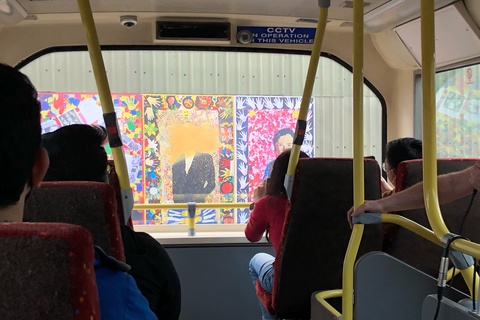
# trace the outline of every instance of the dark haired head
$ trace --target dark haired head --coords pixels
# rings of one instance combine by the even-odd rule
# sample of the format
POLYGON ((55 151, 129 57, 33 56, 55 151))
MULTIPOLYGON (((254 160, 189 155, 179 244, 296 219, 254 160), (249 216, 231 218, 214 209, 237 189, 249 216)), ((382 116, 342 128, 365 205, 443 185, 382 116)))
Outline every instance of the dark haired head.
POLYGON ((275 134, 273 138, 273 142, 274 146, 275 146, 279 139, 281 137, 285 135, 290 135, 293 139, 294 135, 294 131, 292 129, 288 128, 285 128, 281 129, 275 134))
POLYGON ((403 161, 409 160, 418 159, 422 158, 422 141, 417 139, 407 137, 409 138, 402 138, 390 141, 386 147, 386 160, 391 170, 397 170, 399 164, 403 161))
POLYGON ((293 141, 294 137, 294 131, 288 128, 284 128, 282 129, 281 129, 274 135, 273 140, 274 149, 277 155, 288 149, 292 148, 293 141))
MULTIPOLYGON (((279 155, 274 162, 272 171, 269 179, 267 185, 267 189, 266 194, 271 195, 279 195, 286 192, 284 185, 285 176, 287 172, 290 157, 291 149, 288 149, 279 155)), ((305 152, 301 151, 300 152, 299 158, 308 158, 309 156, 305 152)))
POLYGON ((62 127, 51 133, 44 134, 42 137, 42 146, 47 150, 50 160, 50 165, 44 180, 49 181, 105 181, 107 165, 107 155, 103 145, 107 138, 106 128, 80 124, 75 124, 62 127))
POLYGON ((37 91, 26 76, 13 68, 4 64, 0 64, 0 118, 3 122, 0 126, 0 167, 2 174, 0 181, 0 208, 13 205, 18 202, 26 184, 30 181, 33 167, 39 151, 40 145, 41 128, 40 121, 40 105, 37 99, 37 91))

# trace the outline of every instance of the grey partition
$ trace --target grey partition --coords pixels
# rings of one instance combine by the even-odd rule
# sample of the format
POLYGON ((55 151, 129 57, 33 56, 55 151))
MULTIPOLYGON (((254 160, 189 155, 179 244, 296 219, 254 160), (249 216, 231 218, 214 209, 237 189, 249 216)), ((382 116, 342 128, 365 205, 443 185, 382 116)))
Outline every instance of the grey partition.
MULTIPOLYGON (((480 319, 480 314, 473 312, 467 308, 449 299, 443 298, 441 303, 437 320, 476 320, 480 319)), ((436 312, 438 301, 436 295, 431 295, 426 297, 423 304, 422 315, 422 320, 428 320, 432 319, 436 312)))
MULTIPOLYGON (((373 252, 365 255, 359 259, 355 267, 354 276, 354 316, 355 320, 381 320, 385 319, 392 320, 409 320, 422 319, 422 306, 426 296, 437 292, 437 280, 426 274, 383 252, 373 252)), ((445 293, 446 297, 456 301, 467 297, 466 295, 450 287, 445 293)), ((430 319, 433 319, 433 313, 430 319)))
POLYGON ((266 252, 274 255, 273 248, 267 244, 246 244, 213 244, 191 245, 175 245, 165 246, 177 270, 182 285, 182 308, 180 320, 228 320, 262 319, 259 305, 248 269, 250 259, 258 252, 266 252))

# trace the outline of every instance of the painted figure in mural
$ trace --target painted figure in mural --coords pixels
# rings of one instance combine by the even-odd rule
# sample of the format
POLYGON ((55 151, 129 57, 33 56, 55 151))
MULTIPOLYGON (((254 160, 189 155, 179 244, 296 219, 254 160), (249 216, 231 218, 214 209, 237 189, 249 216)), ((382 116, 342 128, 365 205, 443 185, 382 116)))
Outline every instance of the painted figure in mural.
MULTIPOLYGON (((255 189, 253 198, 255 205, 252 211, 244 232, 247 239, 252 242, 257 242, 261 240, 265 231, 266 233, 266 238, 273 246, 275 253, 279 252, 281 244, 281 237, 286 213, 289 203, 284 185, 284 178, 287 171, 290 154, 290 148, 279 155, 274 162, 272 170, 271 177, 266 179, 259 187, 255 189)), ((258 278, 262 286, 267 292, 272 292, 274 273, 274 257, 266 253, 258 253, 250 260, 249 269, 254 287, 258 278)), ((260 302, 262 313, 262 319, 275 319, 275 316, 269 314, 260 302)), ((299 158, 309 158, 306 153, 300 151, 299 158)))
MULTIPOLYGON (((148 301, 150 308, 159 319, 175 320, 179 318, 181 307, 181 292, 180 281, 174 265, 167 252, 160 243, 147 233, 137 232, 122 223, 120 229, 127 263, 131 268, 128 272, 134 279, 141 292, 148 301)), ((81 124, 75 124, 60 128, 54 132, 43 135, 41 145, 47 150, 50 160, 50 165, 43 180, 47 181, 88 181, 105 182, 107 178, 107 154, 103 146, 107 139, 107 133, 105 128, 81 124)))
POLYGON ((211 130, 194 124, 186 123, 171 129, 171 143, 176 151, 175 161, 172 166, 172 184, 173 202, 178 203, 193 202, 200 203, 204 203, 207 197, 215 188, 215 169, 213 157, 208 151, 215 151, 218 147, 218 135, 211 135, 205 130, 211 130))
POLYGON ((185 156, 174 163, 172 167, 173 193, 173 199, 175 203, 182 203, 189 202, 204 203, 206 198, 215 188, 215 173, 212 155, 205 153, 195 153, 193 154, 185 154, 185 156))
MULTIPOLYGON (((292 148, 294 136, 294 131, 289 128, 283 128, 276 132, 273 138, 273 142, 275 153, 277 157, 283 152, 288 149, 292 148)), ((269 177, 272 171, 274 161, 273 159, 266 167, 263 175, 262 180, 264 180, 269 177)))

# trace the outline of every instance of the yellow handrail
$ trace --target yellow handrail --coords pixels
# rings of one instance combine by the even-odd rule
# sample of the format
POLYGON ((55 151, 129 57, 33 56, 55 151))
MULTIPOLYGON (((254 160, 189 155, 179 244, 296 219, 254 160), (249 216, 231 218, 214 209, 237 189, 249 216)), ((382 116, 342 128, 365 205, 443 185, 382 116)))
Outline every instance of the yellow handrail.
POLYGON ((133 204, 133 196, 128 176, 128 171, 120 137, 120 132, 116 118, 112 99, 98 37, 92 12, 89 0, 77 0, 78 5, 87 42, 88 49, 103 112, 106 119, 107 131, 109 134, 109 138, 116 170, 118 176, 122 197, 122 204, 126 222, 130 216, 133 204), (112 140, 115 140, 115 144, 112 144, 112 140))
MULTIPOLYGON (((288 177, 293 177, 297 166, 300 153, 300 148, 302 144, 306 126, 306 121, 312 93, 318 66, 318 64, 321 52, 321 48, 326 27, 327 22, 329 1, 324 1, 326 4, 320 4, 318 22, 308 69, 298 117, 296 125, 295 140, 292 147, 287 170, 286 181, 288 180, 288 177), (301 137, 301 139, 297 139, 297 137, 301 137)), ((289 188, 286 182, 286 187, 288 194, 289 188)))
POLYGON ((425 207, 428 219, 433 231, 439 239, 449 232, 445 224, 441 215, 438 198, 437 179, 436 144, 436 120, 435 97, 435 31, 434 4, 434 0, 421 0, 421 28, 422 70, 422 99, 423 121, 423 187, 425 207))
POLYGON ((320 293, 315 294, 315 297, 323 307, 327 309, 330 313, 338 318, 339 318, 343 315, 339 312, 332 306, 326 301, 326 299, 342 297, 343 290, 339 289, 334 289, 336 290, 331 290, 319 292, 320 293))
MULTIPOLYGON (((354 140, 353 151, 354 193, 354 207, 360 206, 364 201, 364 166, 363 133, 363 0, 354 0, 353 9, 353 94, 353 107, 354 121, 353 126, 354 140)), ((358 224, 354 226, 344 259, 342 285, 343 289, 342 310, 342 319, 349 320, 353 320, 353 269, 364 229, 364 225, 358 224)))
MULTIPOLYGON (((160 204, 156 203, 145 203, 143 204, 134 204, 133 209, 140 210, 151 209, 149 210, 166 209, 186 209, 189 205, 186 203, 164 203, 160 204)), ((211 209, 224 208, 249 208, 251 204, 242 202, 243 203, 196 203, 195 206, 198 209, 203 209, 207 208, 211 209)))

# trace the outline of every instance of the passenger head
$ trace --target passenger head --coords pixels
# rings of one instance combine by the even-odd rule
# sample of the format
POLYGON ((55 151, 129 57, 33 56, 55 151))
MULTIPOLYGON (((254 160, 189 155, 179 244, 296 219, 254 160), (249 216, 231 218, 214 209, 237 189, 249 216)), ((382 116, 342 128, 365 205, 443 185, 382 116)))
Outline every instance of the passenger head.
POLYGON ((44 150, 40 148, 41 127, 40 122, 40 105, 37 99, 37 92, 28 77, 11 67, 0 63, 0 118, 3 122, 0 126, 0 168, 1 172, 0 187, 0 209, 20 203, 22 194, 26 194, 31 187, 39 185, 42 179, 48 163, 48 158, 44 150))
MULTIPOLYGON (((285 176, 287 172, 290 156, 291 150, 289 149, 279 155, 274 162, 271 174, 267 184, 267 189, 266 194, 271 195, 278 195, 286 192, 284 185, 285 176)), ((309 156, 305 152, 301 151, 300 152, 299 158, 308 158, 309 156)))
POLYGON ((50 158, 50 165, 44 180, 47 181, 97 181, 102 182, 106 180, 107 164, 107 155, 103 145, 108 137, 105 128, 81 124, 75 124, 62 127, 51 133, 44 134, 42 137, 42 145, 47 151, 50 158))
POLYGON ((274 149, 277 156, 279 155, 286 150, 292 148, 294 136, 294 132, 290 129, 289 128, 285 128, 280 130, 274 135, 273 140, 274 149))
POLYGON ((386 147, 385 171, 387 172, 387 176, 392 183, 395 179, 399 164, 403 161, 409 160, 418 159, 422 158, 422 141, 414 138, 400 138, 389 142, 386 147))

